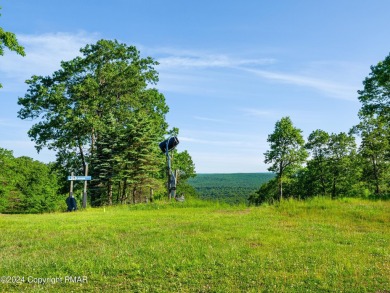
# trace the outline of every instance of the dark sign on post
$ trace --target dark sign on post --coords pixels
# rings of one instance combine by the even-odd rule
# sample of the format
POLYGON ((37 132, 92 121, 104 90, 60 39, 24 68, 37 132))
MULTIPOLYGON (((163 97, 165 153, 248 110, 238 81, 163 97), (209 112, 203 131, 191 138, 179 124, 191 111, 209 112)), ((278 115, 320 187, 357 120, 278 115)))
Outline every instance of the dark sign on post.
POLYGON ((168 180, 167 184, 168 190, 168 197, 169 199, 174 198, 176 198, 176 188, 177 178, 175 172, 172 171, 171 160, 172 159, 169 153, 169 151, 173 150, 179 143, 178 137, 174 136, 170 136, 170 137, 159 144, 159 146, 162 152, 166 154, 167 160, 167 174, 168 180))
POLYGON ((177 137, 173 136, 164 141, 159 144, 159 146, 162 152, 165 153, 167 152, 167 150, 169 151, 175 148, 179 143, 179 141, 177 137))

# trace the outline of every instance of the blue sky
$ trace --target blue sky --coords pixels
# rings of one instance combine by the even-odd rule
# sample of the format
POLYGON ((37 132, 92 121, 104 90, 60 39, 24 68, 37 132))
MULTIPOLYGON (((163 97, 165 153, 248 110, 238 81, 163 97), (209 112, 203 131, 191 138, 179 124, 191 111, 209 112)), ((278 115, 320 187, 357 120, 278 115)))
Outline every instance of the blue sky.
POLYGON ((100 1, 85 0, 49 1, 6 0, 1 2, 0 27, 15 33, 28 54, 24 58, 8 51, 0 59, 0 80, 4 87, 0 91, 0 147, 13 150, 15 156, 27 155, 43 162, 54 161, 54 154, 44 150, 38 155, 26 132, 34 122, 17 119, 17 99, 25 94, 27 87, 23 82, 32 75, 48 75, 60 68, 60 61, 74 59, 79 53, 79 49, 100 39, 115 39, 126 44, 137 46, 143 56, 150 56, 161 63, 157 68, 160 78, 157 88, 164 94, 170 109, 167 119, 170 126, 179 128, 180 150, 189 150, 199 173, 267 172, 263 154, 268 149, 267 136, 274 131, 275 122, 285 116, 290 116, 295 126, 301 129, 305 138, 314 130, 321 129, 330 132, 345 132, 358 122, 357 113, 360 107, 356 91, 362 88, 362 82, 370 71, 370 66, 384 59, 390 53, 390 0, 344 0, 312 1, 307 0, 196 1, 122 0, 100 1))

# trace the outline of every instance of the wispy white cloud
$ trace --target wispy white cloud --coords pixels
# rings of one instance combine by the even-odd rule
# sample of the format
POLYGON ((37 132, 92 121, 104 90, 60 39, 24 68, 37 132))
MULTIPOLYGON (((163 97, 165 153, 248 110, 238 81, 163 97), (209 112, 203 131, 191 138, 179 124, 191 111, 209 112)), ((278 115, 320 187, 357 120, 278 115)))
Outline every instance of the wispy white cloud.
POLYGON ((283 73, 269 71, 249 68, 245 68, 241 67, 242 70, 252 73, 260 77, 268 80, 300 86, 308 87, 325 93, 336 98, 339 98, 349 100, 356 100, 354 93, 357 91, 355 87, 329 81, 324 79, 311 77, 297 74, 283 73))
POLYGON ((212 118, 208 117, 194 116, 193 118, 197 120, 209 122, 222 123, 227 123, 227 121, 222 119, 212 118))
MULTIPOLYGON (((183 93, 187 92, 202 91, 212 93, 208 80, 204 74, 195 73, 195 71, 205 72, 210 69, 222 70, 227 69, 235 71, 240 75, 244 72, 264 80, 314 89, 327 95, 336 98, 348 100, 356 100, 356 86, 339 82, 328 78, 329 72, 323 77, 317 67, 326 68, 326 62, 312 62, 307 64, 307 71, 303 70, 299 73, 271 70, 271 66, 280 68, 282 62, 272 57, 254 58, 248 58, 237 55, 232 55, 220 53, 210 53, 205 51, 185 50, 174 48, 161 48, 157 49, 149 48, 139 45, 147 54, 152 53, 160 64, 158 68, 162 81, 161 88, 165 91, 173 91, 183 93), (203 87, 199 85, 207 84, 203 87)), ((60 62, 72 59, 80 54, 79 50, 87 44, 96 42, 99 34, 92 34, 84 32, 72 33, 61 33, 40 34, 38 35, 18 35, 18 40, 26 48, 26 56, 22 57, 15 54, 8 54, 6 58, 0 58, 0 73, 3 77, 2 82, 6 91, 13 91, 20 90, 20 85, 33 74, 42 75, 49 74, 60 68, 60 62)), ((224 78, 221 71, 221 75, 215 74, 214 78, 224 78)), ((339 66, 339 70, 347 70, 345 65, 339 66)))
MULTIPOLYGON (((159 68, 164 74, 171 73, 177 74, 178 78, 185 75, 190 77, 194 76, 194 71, 213 69, 227 69, 234 70, 239 74, 246 73, 257 77, 263 80, 271 81, 277 83, 288 84, 312 89, 334 98, 348 100, 356 100, 356 84, 349 78, 342 81, 333 79, 335 75, 342 76, 344 72, 350 72, 348 68, 354 67, 353 63, 348 67, 345 62, 327 61, 313 61, 303 65, 299 72, 287 71, 281 71, 280 69, 283 64, 281 61, 274 58, 247 58, 224 54, 215 54, 199 51, 200 52, 183 50, 165 49, 163 57, 157 58, 160 64, 159 68), (328 63, 335 71, 323 70, 327 68, 328 63)), ((171 79, 170 83, 174 82, 171 79)))
POLYGON ((258 137, 251 135, 241 135, 238 133, 232 133, 229 137, 227 136, 216 137, 212 136, 205 131, 203 136, 199 133, 200 134, 192 136, 180 136, 180 141, 184 143, 189 143, 194 144, 216 146, 223 146, 223 149, 235 149, 239 148, 244 149, 259 149, 259 147, 266 147, 265 141, 258 137))
POLYGON ((256 66, 274 63, 276 61, 270 58, 256 59, 243 59, 233 58, 227 55, 206 55, 202 56, 172 56, 160 58, 158 60, 162 69, 173 68, 231 68, 239 66, 256 66))
POLYGON ((273 117, 276 115, 280 116, 280 113, 276 113, 273 111, 267 110, 263 110, 252 108, 243 108, 239 110, 244 113, 244 115, 250 116, 261 117, 273 117))
POLYGON ((223 140, 203 139, 195 138, 191 137, 181 136, 180 139, 181 141, 194 143, 212 145, 222 145, 226 147, 227 146, 242 146, 247 144, 243 141, 237 140, 223 140))

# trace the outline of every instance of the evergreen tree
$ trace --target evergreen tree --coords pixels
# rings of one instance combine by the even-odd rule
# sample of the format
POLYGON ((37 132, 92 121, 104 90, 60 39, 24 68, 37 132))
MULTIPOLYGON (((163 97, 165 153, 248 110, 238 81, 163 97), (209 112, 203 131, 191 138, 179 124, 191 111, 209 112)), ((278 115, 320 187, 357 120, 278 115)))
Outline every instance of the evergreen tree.
POLYGON ((69 167, 70 162, 75 170, 81 165, 84 172, 88 162, 93 180, 91 186, 93 204, 113 203, 115 195, 118 201, 127 197, 128 188, 133 188, 133 199, 139 194, 139 190, 149 188, 155 184, 154 174, 160 165, 161 158, 157 154, 156 146, 166 132, 165 115, 168 111, 164 96, 151 86, 159 80, 154 66, 158 63, 149 57, 141 58, 137 48, 113 41, 101 40, 93 45, 88 45, 79 51, 84 55, 60 64, 62 68, 49 77, 34 76, 27 82, 29 86, 28 93, 17 102, 22 106, 18 116, 23 119, 41 119, 39 123, 33 125, 28 134, 35 143, 39 152, 44 146, 57 151, 58 164, 69 167), (79 162, 74 162, 75 152, 79 162), (154 146, 152 151, 150 146, 154 146))

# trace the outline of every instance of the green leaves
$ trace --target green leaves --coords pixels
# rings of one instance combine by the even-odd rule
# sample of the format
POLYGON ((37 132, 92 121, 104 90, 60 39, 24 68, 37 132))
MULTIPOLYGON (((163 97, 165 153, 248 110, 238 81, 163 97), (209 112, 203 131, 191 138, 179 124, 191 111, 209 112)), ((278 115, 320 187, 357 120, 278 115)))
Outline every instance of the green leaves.
POLYGON ((371 72, 367 78, 363 81, 364 89, 358 91, 360 101, 362 105, 359 115, 360 117, 376 115, 385 117, 389 124, 390 118, 390 54, 384 60, 380 62, 375 66, 371 66, 371 72))
POLYGON ((27 157, 14 158, 11 151, 0 148, 0 213, 37 213, 48 212, 58 210, 61 204, 63 204, 63 199, 58 193, 59 185, 56 177, 51 171, 49 166, 27 157))
POLYGON ((390 178, 390 165, 389 161, 390 157, 390 132, 389 125, 381 115, 377 117, 362 117, 361 122, 353 129, 355 133, 361 135, 361 144, 359 150, 360 155, 362 156, 363 166, 364 180, 374 192, 377 196, 388 193, 390 190, 389 182, 390 178))
MULTIPOLYGON (((19 44, 18 42, 15 34, 11 32, 4 31, 4 29, 0 27, 0 56, 4 56, 4 49, 7 48, 11 51, 13 51, 22 56, 26 56, 25 55, 24 47, 19 44)), ((2 88, 1 82, 0 84, 0 88, 2 88)))
MULTIPOLYGON (((159 168, 162 158, 158 154, 157 146, 166 132, 167 126, 165 116, 168 111, 164 96, 149 86, 157 83, 158 75, 154 67, 158 63, 149 57, 141 58, 140 53, 135 47, 108 40, 101 40, 94 44, 88 45, 81 49, 82 56, 66 62, 61 62, 61 68, 48 77, 34 76, 26 83, 30 86, 24 98, 19 98, 18 104, 22 107, 18 113, 19 118, 39 120, 29 131, 29 136, 35 143, 38 151, 45 147, 56 150, 63 166, 72 167, 62 160, 73 158, 69 153, 76 153, 84 169, 86 164, 90 162, 94 187, 105 191, 100 195, 111 204, 113 193, 113 184, 121 184, 122 195, 127 193, 129 188, 134 188, 154 186, 152 178, 159 168)), ((71 159, 74 170, 79 166, 71 159)))
POLYGON ((361 136, 362 140, 360 148, 360 153, 364 162, 363 168, 364 174, 364 181, 368 183, 370 189, 374 189, 377 197, 383 194, 389 193, 390 189, 389 181, 390 177, 390 131, 389 127, 390 123, 390 54, 384 60, 380 62, 375 66, 371 66, 371 72, 363 83, 365 89, 358 91, 359 99, 362 104, 359 114, 361 121, 358 125, 353 128, 353 131, 361 136))
POLYGON ((273 133, 269 135, 267 140, 270 144, 270 149, 265 154, 265 164, 272 163, 268 170, 276 173, 279 181, 279 189, 280 199, 283 195, 282 184, 283 186, 283 178, 287 173, 291 174, 304 162, 308 155, 304 147, 304 141, 301 130, 294 127, 290 118, 288 117, 284 117, 275 124, 275 129, 273 133))

